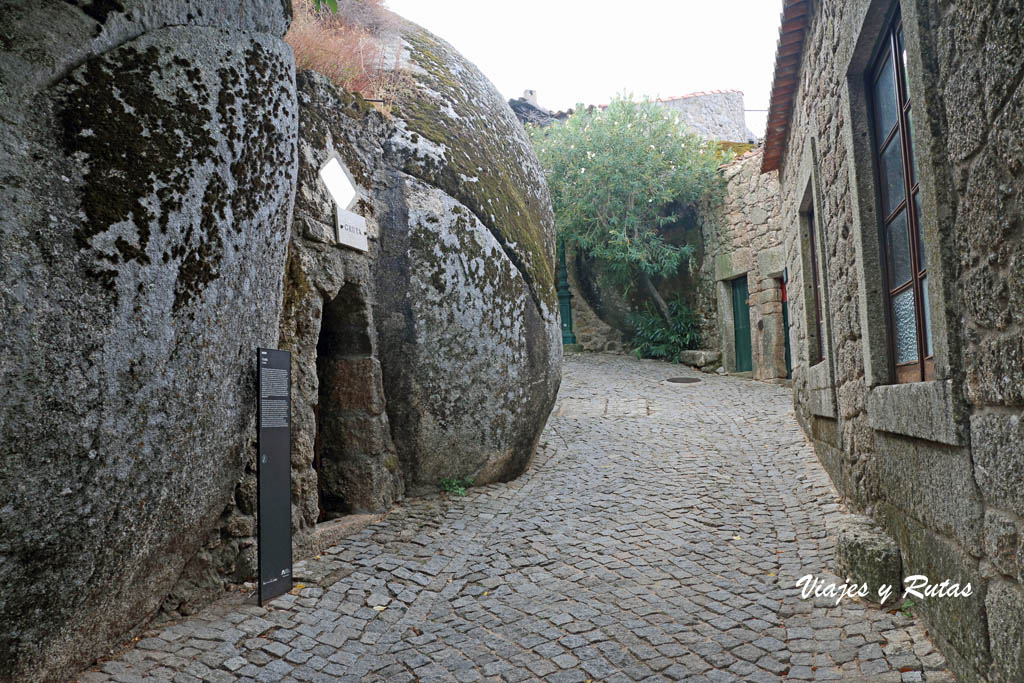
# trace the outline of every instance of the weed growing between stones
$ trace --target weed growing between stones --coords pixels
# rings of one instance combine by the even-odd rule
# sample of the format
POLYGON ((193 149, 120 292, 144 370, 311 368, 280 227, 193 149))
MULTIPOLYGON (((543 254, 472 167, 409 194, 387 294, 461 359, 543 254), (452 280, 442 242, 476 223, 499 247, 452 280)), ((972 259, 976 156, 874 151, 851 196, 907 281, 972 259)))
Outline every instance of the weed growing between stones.
POLYGON ((442 492, 459 496, 464 496, 468 488, 472 487, 474 480, 473 476, 464 478, 444 478, 440 480, 439 487, 442 492))

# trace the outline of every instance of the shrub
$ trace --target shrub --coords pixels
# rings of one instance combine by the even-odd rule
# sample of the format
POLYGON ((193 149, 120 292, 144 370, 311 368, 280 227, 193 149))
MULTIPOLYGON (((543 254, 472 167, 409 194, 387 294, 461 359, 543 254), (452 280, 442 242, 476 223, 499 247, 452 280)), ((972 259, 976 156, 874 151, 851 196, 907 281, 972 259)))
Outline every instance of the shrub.
POLYGON ((688 305, 681 299, 675 299, 668 303, 671 314, 671 323, 667 322, 661 315, 650 308, 641 313, 631 315, 635 330, 632 340, 633 352, 638 358, 664 359, 678 364, 682 351, 698 348, 700 341, 700 320, 688 305))

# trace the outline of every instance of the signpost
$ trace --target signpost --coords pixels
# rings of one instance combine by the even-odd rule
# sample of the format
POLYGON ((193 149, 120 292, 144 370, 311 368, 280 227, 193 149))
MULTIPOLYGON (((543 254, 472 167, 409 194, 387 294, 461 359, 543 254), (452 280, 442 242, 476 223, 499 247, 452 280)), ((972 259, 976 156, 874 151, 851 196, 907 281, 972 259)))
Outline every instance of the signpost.
POLYGON ((261 607, 265 601, 290 591, 292 584, 290 402, 290 352, 257 347, 258 402, 257 406, 258 448, 257 470, 258 486, 258 600, 261 607))
POLYGON ((365 218, 351 211, 356 201, 357 195, 356 186, 337 153, 332 153, 320 169, 319 174, 336 205, 336 237, 339 243, 364 252, 369 249, 365 218))

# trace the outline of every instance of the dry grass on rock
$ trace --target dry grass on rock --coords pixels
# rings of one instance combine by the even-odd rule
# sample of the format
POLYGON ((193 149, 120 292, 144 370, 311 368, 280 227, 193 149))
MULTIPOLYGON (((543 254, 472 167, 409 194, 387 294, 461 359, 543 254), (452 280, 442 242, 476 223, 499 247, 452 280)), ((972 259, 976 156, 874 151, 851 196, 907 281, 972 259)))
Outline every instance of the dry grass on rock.
POLYGON ((389 115, 396 99, 411 83, 411 77, 401 64, 401 41, 399 31, 401 19, 386 9, 384 0, 340 0, 337 14, 324 7, 317 10, 312 0, 295 0, 293 24, 284 38, 294 51, 297 70, 310 69, 320 72, 341 89, 359 94, 369 100, 380 100, 371 103, 385 115, 389 115))

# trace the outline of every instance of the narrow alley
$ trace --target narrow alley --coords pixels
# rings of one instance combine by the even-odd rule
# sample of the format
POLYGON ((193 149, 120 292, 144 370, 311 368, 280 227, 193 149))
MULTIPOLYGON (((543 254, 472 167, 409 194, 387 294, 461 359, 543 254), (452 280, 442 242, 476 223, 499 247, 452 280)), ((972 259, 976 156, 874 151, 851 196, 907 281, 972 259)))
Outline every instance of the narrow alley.
POLYGON ((225 602, 183 622, 156 628, 125 651, 82 675, 80 681, 385 680, 627 681, 631 680, 758 681, 793 680, 950 681, 944 661, 921 626, 890 603, 885 610, 851 601, 801 600, 795 581, 802 575, 830 576, 832 554, 829 527, 841 514, 833 489, 792 416, 792 393, 786 388, 734 377, 710 375, 666 363, 590 354, 566 357, 560 396, 531 469, 511 483, 469 489, 466 495, 412 499, 319 557, 296 565, 297 590, 262 607, 225 602), (696 382, 667 382, 668 378, 693 378, 696 382))

